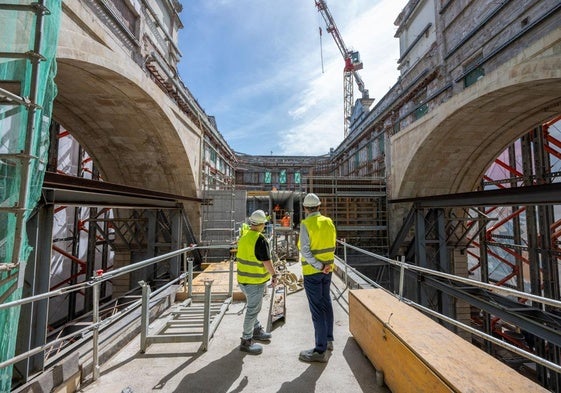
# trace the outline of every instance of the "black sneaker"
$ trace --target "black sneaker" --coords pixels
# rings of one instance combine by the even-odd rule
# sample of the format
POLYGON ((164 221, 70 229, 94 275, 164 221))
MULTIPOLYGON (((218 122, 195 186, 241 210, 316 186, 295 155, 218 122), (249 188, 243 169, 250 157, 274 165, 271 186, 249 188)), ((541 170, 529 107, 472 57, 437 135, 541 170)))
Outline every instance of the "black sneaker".
POLYGON ((240 347, 239 347, 241 351, 247 352, 250 354, 257 355, 262 353, 262 347, 259 345, 254 343, 253 339, 243 339, 242 337, 241 342, 240 347))

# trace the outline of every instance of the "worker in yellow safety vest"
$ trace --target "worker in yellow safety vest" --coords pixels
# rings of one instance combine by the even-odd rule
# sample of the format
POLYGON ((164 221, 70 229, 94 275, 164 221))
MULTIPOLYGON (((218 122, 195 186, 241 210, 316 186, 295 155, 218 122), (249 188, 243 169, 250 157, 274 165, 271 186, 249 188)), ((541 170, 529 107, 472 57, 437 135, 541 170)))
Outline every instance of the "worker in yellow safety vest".
POLYGON ((301 222, 298 246, 301 256, 302 270, 304 278, 304 288, 307 296, 315 333, 315 347, 311 349, 300 352, 299 359, 308 362, 327 362, 327 350, 333 350, 333 324, 334 320, 330 292, 330 288, 333 268, 336 243, 336 229, 331 219, 319 213, 320 199, 316 194, 310 193, 304 198, 303 205, 306 216, 301 222))
POLYGON ((268 282, 272 277, 272 284, 274 288, 277 279, 271 259, 269 244, 262 232, 267 221, 266 213, 262 210, 255 210, 249 218, 250 229, 239 239, 236 256, 237 266, 237 281, 246 298, 247 306, 244 321, 240 349, 251 354, 260 354, 263 347, 257 344, 253 340, 268 341, 272 338, 272 333, 266 332, 258 320, 258 315, 262 307, 263 295, 268 282))
POLYGON ((246 233, 250 230, 250 226, 245 222, 243 222, 240 227, 239 234, 239 238, 240 238, 246 233))

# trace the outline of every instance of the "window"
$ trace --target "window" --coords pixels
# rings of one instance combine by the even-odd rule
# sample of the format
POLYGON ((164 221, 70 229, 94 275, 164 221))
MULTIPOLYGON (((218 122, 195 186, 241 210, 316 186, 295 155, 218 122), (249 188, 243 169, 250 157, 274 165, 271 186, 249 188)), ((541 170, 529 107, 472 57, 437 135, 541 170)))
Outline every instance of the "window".
POLYGON ((416 95, 413 99, 414 108, 413 115, 414 119, 417 120, 424 116, 428 111, 428 105, 426 101, 426 89, 423 89, 423 91, 416 95))
POLYGON ((479 66, 464 76, 464 86, 465 88, 470 86, 477 82, 480 79, 485 75, 484 70, 481 66, 479 66))
POLYGON ((285 184, 287 179, 286 178, 286 170, 281 170, 279 178, 279 183, 284 184, 285 184))
POLYGON ((464 74, 465 72, 464 81, 464 88, 472 85, 475 83, 485 75, 484 70, 482 66, 482 56, 483 55, 479 54, 473 57, 468 61, 464 65, 464 74))

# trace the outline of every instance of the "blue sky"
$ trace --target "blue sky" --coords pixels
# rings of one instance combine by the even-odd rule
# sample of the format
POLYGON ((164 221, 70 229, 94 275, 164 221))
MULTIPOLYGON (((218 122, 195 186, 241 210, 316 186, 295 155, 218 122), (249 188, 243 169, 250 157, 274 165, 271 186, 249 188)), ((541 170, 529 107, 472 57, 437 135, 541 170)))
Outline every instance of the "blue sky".
MULTIPOLYGON (((343 139, 343 59, 332 36, 325 31, 325 24, 313 0, 185 0, 181 17, 184 27, 179 34, 179 46, 183 56, 179 64, 179 74, 206 113, 215 117, 219 130, 232 149, 238 152, 257 155, 321 155, 338 146, 343 139), (324 30, 320 45, 319 26, 324 30), (323 74, 320 47, 323 51, 323 74)), ((398 79, 397 60, 399 56, 399 41, 394 36, 396 29, 393 23, 408 0, 326 0, 327 4, 347 47, 359 51, 365 68, 359 72, 372 98, 380 99, 398 79)), ((361 97, 355 84, 354 91, 355 99, 361 97)))

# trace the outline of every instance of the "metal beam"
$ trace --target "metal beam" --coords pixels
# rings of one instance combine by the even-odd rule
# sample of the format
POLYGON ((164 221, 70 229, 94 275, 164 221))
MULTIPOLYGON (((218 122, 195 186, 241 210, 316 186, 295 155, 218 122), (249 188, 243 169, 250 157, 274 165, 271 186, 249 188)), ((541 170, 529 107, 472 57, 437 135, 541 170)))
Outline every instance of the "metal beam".
POLYGON ((464 300, 470 304, 491 314, 511 323, 532 334, 546 340, 551 343, 557 346, 561 346, 561 335, 558 329, 561 324, 561 319, 558 317, 534 307, 527 306, 521 303, 513 302, 502 296, 481 291, 480 289, 473 287, 464 287, 460 288, 448 283, 444 283, 437 279, 430 277, 424 276, 424 283, 442 291, 456 298, 464 300))
POLYGON ((181 201, 191 201, 202 202, 200 198, 165 193, 107 182, 103 182, 47 172, 43 185, 43 196, 46 203, 70 206, 89 206, 119 208, 177 208, 181 201))
POLYGON ((561 183, 536 185, 513 188, 481 191, 420 197, 388 200, 389 203, 414 203, 418 208, 455 207, 490 206, 530 205, 555 204, 561 204, 561 183))

